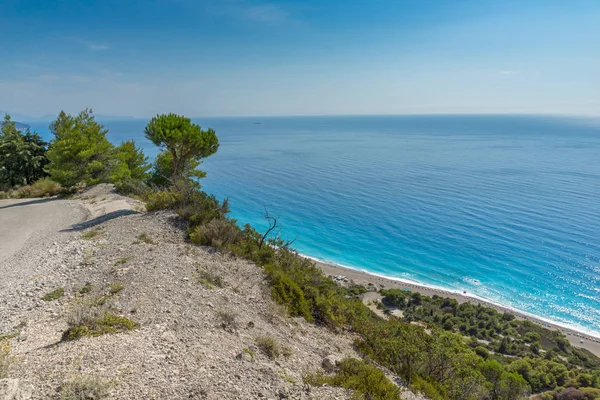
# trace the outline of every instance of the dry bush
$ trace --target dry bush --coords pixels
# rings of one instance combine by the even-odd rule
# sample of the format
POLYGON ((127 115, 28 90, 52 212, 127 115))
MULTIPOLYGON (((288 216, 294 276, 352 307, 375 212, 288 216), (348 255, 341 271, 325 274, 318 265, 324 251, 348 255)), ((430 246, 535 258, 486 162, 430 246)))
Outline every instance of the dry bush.
POLYGON ((45 197, 54 196, 62 192, 62 186, 58 183, 53 181, 49 178, 43 178, 30 185, 22 187, 17 190, 18 196, 20 198, 45 197))
POLYGON ((221 323, 220 324, 221 327, 227 330, 234 330, 238 328, 238 325, 236 319, 236 315, 234 312, 226 310, 227 311, 220 311, 217 315, 221 323))

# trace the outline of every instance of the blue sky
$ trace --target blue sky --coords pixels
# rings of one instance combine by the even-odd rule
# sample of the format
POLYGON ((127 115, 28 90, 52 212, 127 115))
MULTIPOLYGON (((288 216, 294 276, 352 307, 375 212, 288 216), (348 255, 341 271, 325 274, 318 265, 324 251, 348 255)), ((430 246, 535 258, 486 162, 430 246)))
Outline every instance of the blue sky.
POLYGON ((87 106, 102 114, 144 117, 164 112, 177 112, 192 116, 460 113, 534 113, 600 115, 600 1, 505 0, 501 1, 471 0, 370 0, 268 1, 251 0, 1 0, 0 5, 0 109, 30 115, 56 114, 61 108, 73 113, 87 106))

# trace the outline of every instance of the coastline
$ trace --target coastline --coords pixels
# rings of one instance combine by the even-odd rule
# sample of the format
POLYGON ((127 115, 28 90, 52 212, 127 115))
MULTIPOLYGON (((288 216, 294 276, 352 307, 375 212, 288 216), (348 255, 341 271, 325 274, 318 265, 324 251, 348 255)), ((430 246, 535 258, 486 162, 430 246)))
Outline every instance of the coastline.
POLYGON ((462 294, 449 290, 425 285, 397 278, 383 276, 317 259, 300 253, 301 256, 311 259, 327 276, 344 276, 351 282, 355 284, 367 285, 372 284, 379 288, 383 287, 390 288, 406 289, 420 293, 427 296, 431 296, 436 295, 455 299, 460 303, 467 302, 493 308, 500 312, 508 312, 514 314, 518 319, 531 321, 552 330, 558 330, 565 334, 572 346, 586 349, 600 358, 600 336, 595 335, 550 321, 544 319, 538 316, 534 316, 490 301, 477 296, 466 293, 462 294))

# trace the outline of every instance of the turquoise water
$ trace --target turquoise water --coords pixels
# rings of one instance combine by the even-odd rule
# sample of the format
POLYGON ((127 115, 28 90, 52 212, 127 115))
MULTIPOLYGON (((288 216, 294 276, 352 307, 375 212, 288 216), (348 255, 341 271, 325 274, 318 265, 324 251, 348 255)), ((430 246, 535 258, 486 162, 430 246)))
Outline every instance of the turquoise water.
MULTIPOLYGON (((512 116, 401 116, 393 117, 317 117, 202 119, 201 126, 215 128, 222 146, 202 167, 209 173, 202 185, 220 198, 229 197, 234 219, 264 227, 263 205, 279 219, 283 236, 297 238, 293 246, 306 255, 367 271, 468 293, 561 323, 600 333, 600 121, 589 119, 512 116)), ((106 122, 112 141, 134 137, 153 154, 157 153, 143 137, 144 121, 106 122)))

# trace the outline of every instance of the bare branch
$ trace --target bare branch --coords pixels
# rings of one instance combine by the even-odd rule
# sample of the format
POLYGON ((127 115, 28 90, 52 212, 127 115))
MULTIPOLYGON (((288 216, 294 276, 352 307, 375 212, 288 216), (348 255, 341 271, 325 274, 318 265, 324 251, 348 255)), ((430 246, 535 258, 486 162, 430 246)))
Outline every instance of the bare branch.
POLYGON ((274 217, 270 215, 266 206, 267 205, 263 205, 265 210, 265 214, 264 218, 268 221, 269 225, 269 227, 265 233, 262 236, 259 242, 259 250, 261 249, 265 241, 271 232, 276 228, 277 224, 277 218, 274 217))

